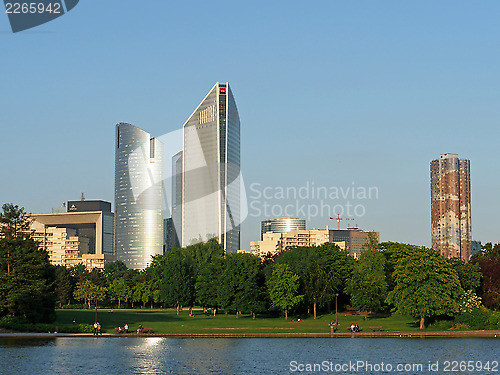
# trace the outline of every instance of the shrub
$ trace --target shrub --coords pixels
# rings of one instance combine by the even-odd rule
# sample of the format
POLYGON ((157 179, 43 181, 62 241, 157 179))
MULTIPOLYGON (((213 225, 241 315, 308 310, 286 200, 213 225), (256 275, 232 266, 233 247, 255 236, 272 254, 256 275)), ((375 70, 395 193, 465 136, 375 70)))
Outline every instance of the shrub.
POLYGON ((489 311, 484 307, 480 307, 472 310, 468 312, 461 313, 455 317, 455 328, 457 324, 462 324, 466 325, 471 329, 475 330, 479 330, 487 328, 490 315, 489 311))
POLYGON ((439 320, 429 324, 428 329, 434 331, 443 331, 451 329, 453 325, 453 321, 451 320, 439 320))

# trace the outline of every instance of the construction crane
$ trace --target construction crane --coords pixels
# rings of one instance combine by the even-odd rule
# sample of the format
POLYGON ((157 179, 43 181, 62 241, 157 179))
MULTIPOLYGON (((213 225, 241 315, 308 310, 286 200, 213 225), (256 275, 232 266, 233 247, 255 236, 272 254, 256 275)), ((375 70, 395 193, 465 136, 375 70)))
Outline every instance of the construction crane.
POLYGON ((343 220, 354 220, 354 218, 341 218, 339 213, 338 215, 337 213, 337 218, 331 217, 329 218, 332 220, 337 220, 337 226, 338 228, 336 229, 340 230, 340 221, 343 220))

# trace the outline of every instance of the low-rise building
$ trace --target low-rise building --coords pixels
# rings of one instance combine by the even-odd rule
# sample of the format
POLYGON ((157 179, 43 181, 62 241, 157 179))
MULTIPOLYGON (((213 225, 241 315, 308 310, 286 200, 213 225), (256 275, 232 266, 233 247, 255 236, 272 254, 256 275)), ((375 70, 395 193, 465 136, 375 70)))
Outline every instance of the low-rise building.
POLYGON ((273 256, 278 254, 282 251, 294 247, 307 247, 320 246, 328 242, 334 243, 341 248, 340 249, 345 250, 346 245, 344 241, 330 241, 329 231, 328 228, 324 230, 319 229, 305 230, 294 230, 283 233, 272 233, 270 232, 263 234, 263 239, 260 241, 256 241, 250 242, 250 251, 253 253, 258 255, 262 258, 266 256, 273 256))
POLYGON ((379 242, 379 232, 373 232, 360 230, 359 228, 355 227, 344 230, 329 230, 329 241, 332 242, 344 241, 346 244, 346 249, 350 255, 357 259, 360 255, 366 243, 368 242, 370 233, 374 235, 377 242, 379 242))

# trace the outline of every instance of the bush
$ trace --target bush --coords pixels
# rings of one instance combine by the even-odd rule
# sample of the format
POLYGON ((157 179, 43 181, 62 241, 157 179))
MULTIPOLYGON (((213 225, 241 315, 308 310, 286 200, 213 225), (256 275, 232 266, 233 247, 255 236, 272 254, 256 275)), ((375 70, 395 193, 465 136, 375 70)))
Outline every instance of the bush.
POLYGON ((486 329, 488 325, 488 321, 490 316, 489 310, 484 307, 481 307, 474 309, 469 312, 465 312, 460 314, 455 317, 455 328, 459 324, 467 325, 470 329, 475 330, 479 330, 486 329))
POLYGON ((453 325, 453 321, 448 319, 449 320, 439 320, 429 324, 428 329, 434 331, 443 331, 451 329, 453 325))
POLYGON ((9 316, 4 316, 0 321, 0 327, 16 331, 23 332, 34 332, 38 333, 45 332, 55 332, 57 327, 58 332, 67 333, 93 333, 93 325, 87 324, 66 324, 57 326, 54 324, 40 324, 42 323, 35 324, 27 321, 20 318, 9 316))

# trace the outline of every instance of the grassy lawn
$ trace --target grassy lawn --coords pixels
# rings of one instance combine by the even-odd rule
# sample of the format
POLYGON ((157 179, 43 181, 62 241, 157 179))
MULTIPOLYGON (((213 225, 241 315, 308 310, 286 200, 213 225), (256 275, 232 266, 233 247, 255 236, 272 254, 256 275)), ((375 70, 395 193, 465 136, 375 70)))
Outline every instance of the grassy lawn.
MULTIPOLYGON (((193 310, 195 317, 188 317, 189 311, 184 309, 177 317, 175 310, 125 309, 111 311, 98 309, 98 320, 105 332, 114 333, 114 328, 128 323, 130 331, 134 332, 140 323, 145 327, 151 327, 155 333, 275 333, 326 333, 330 331, 329 324, 335 318, 335 314, 327 314, 319 316, 316 320, 311 317, 299 316, 289 317, 288 321, 281 317, 268 317, 264 318, 257 316, 255 320, 249 315, 241 315, 239 319, 234 315, 217 314, 208 316, 197 310, 193 310)), ((415 331, 419 329, 414 319, 395 314, 389 317, 369 318, 365 322, 364 317, 339 314, 339 332, 347 332, 347 327, 356 322, 362 331, 370 332, 369 326, 380 326, 386 331, 415 331)), ((73 318, 79 323, 93 324, 95 314, 94 310, 57 310, 57 319, 55 324, 71 324, 73 318)))

